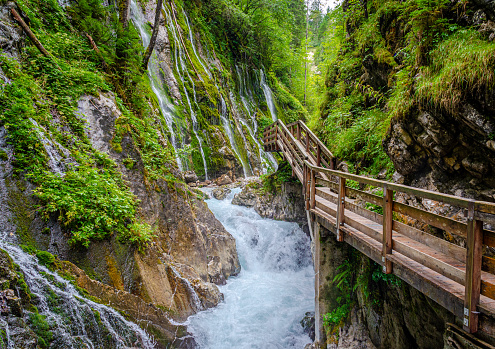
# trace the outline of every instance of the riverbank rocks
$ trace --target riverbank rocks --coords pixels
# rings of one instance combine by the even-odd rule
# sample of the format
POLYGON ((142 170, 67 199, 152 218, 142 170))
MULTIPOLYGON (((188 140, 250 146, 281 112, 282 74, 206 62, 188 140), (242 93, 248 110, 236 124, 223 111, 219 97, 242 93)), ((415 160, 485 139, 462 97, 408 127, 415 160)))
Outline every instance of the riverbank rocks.
POLYGON ((215 199, 220 200, 224 200, 227 196, 227 195, 231 193, 231 189, 227 187, 219 187, 221 188, 217 188, 212 191, 212 195, 215 199))
POLYGON ((223 175, 216 179, 215 183, 220 186, 232 184, 233 182, 232 178, 227 174, 223 174, 223 175))
POLYGON ((308 228, 307 219, 302 192, 302 185, 298 182, 284 182, 280 184, 280 189, 274 192, 265 192, 260 179, 256 179, 247 182, 241 192, 235 195, 231 204, 249 207, 253 207, 261 217, 298 223, 305 232, 308 233, 308 228))
POLYGON ((248 188, 250 187, 245 187, 242 192, 235 195, 232 201, 232 205, 236 205, 248 207, 254 207, 261 200, 258 194, 253 191, 248 188))
POLYGON ((184 173, 184 178, 185 182, 189 184, 190 183, 196 183, 198 181, 198 177, 194 171, 188 171, 184 173))

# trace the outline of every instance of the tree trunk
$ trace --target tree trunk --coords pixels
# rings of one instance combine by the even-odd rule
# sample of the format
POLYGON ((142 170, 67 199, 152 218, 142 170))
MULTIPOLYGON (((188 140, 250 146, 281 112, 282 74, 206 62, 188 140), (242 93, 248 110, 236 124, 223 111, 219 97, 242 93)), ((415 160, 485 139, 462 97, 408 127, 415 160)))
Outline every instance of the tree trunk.
POLYGON ((123 28, 127 28, 130 15, 130 1, 132 0, 121 0, 120 7, 120 21, 123 27, 123 28))
POLYGON ((143 60, 143 71, 147 70, 148 64, 156 43, 157 35, 158 35, 160 19, 162 8, 163 0, 158 0, 155 14, 155 18, 153 30, 151 38, 143 60))
POLYGON ((14 8, 12 8, 11 11, 13 15, 16 20, 21 26, 24 31, 28 36, 33 43, 44 56, 49 57, 51 56, 48 52, 27 25, 14 8))

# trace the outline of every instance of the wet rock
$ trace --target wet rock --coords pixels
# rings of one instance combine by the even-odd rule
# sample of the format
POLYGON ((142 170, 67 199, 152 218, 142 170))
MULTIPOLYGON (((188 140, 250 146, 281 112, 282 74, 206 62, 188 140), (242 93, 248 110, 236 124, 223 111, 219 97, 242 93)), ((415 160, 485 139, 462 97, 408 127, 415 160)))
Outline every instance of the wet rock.
POLYGON ((315 313, 313 312, 306 312, 304 318, 300 321, 302 328, 303 326, 304 333, 307 333, 314 342, 315 338, 315 313))
POLYGON ((218 285, 224 285, 226 284, 226 280, 223 274, 222 273, 222 265, 219 257, 217 256, 216 256, 212 258, 208 264, 208 273, 210 282, 211 282, 218 285))
POLYGON ((12 7, 18 9, 14 1, 7 1, 5 5, 0 6, 0 48, 3 53, 8 55, 8 56, 17 58, 19 54, 24 38, 23 37, 23 32, 19 25, 15 21, 12 16, 11 11, 12 7))
POLYGON ((468 157, 462 160, 462 165, 469 173, 478 178, 483 178, 483 176, 487 174, 490 170, 490 165, 487 163, 475 158, 476 157, 468 157))
POLYGON ((23 311, 20 298, 16 296, 14 290, 10 289, 8 289, 4 291, 4 296, 6 300, 7 304, 10 309, 10 312, 14 315, 18 317, 22 317, 23 315, 23 311))
POLYGON ((198 177, 194 171, 188 171, 184 173, 184 179, 186 183, 190 183, 194 182, 194 183, 198 181, 198 177))
POLYGON ((254 207, 258 201, 258 195, 248 189, 249 190, 243 190, 242 192, 235 195, 232 201, 232 205, 236 205, 248 207, 254 207))
POLYGON ((226 187, 221 187, 213 190, 212 193, 213 197, 218 200, 224 200, 227 196, 227 195, 231 193, 231 189, 226 187))
POLYGON ((220 186, 225 185, 232 184, 233 182, 233 181, 229 175, 227 174, 225 174, 221 176, 215 181, 216 184, 220 186))

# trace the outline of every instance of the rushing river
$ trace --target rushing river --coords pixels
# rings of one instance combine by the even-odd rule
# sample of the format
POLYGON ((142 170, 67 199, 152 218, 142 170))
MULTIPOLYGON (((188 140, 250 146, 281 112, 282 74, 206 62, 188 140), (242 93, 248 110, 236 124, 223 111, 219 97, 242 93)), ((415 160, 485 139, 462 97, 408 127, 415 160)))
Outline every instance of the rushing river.
POLYGON ((231 204, 234 193, 239 193, 240 189, 236 189, 224 200, 209 199, 207 204, 216 217, 235 238, 242 269, 239 275, 228 280, 226 285, 219 288, 226 298, 218 307, 201 312, 190 318, 188 328, 194 335, 201 349, 284 348, 302 348, 312 340, 304 333, 300 321, 306 312, 314 310, 314 274, 312 264, 309 239, 297 224, 261 218, 253 209, 237 206, 231 204))

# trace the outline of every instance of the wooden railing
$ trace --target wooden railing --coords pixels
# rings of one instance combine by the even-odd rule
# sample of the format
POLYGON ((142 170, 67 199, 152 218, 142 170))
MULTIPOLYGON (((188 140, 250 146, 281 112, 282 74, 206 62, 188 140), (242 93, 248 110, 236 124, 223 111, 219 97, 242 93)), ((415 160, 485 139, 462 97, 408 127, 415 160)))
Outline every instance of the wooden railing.
MULTIPOLYGON (((478 330, 478 315, 480 311, 495 316, 495 259, 482 253, 489 247, 495 247, 495 232, 483 228, 488 224, 495 224, 495 203, 474 200, 356 175, 335 170, 336 159, 320 140, 300 121, 286 127, 280 120, 265 129, 264 134, 265 150, 280 152, 293 168, 293 174, 297 176, 303 184, 307 210, 326 218, 334 224, 338 241, 344 241, 345 234, 352 234, 352 231, 359 231, 372 238, 370 247, 377 246, 379 258, 375 258, 383 267, 385 273, 394 273, 394 265, 407 265, 421 277, 426 277, 427 268, 455 283, 444 283, 443 289, 463 299, 463 311, 454 305, 441 303, 463 320, 465 330, 473 333, 478 330), (404 193, 420 199, 426 199, 454 206, 465 212, 466 222, 434 213, 394 200, 395 193, 404 193), (435 227, 465 242, 465 247, 450 242, 404 223, 411 220, 435 227), (383 196, 359 189, 366 187, 383 189, 383 196), (383 215, 363 207, 363 203, 380 207, 383 215), (460 296, 456 285, 462 285, 463 289, 460 296), (411 261, 408 265, 404 260, 411 261), (349 180, 353 185, 349 187, 349 180)), ((415 283, 414 278, 408 278, 406 282, 415 283)), ((421 290, 422 285, 412 285, 421 290)))

